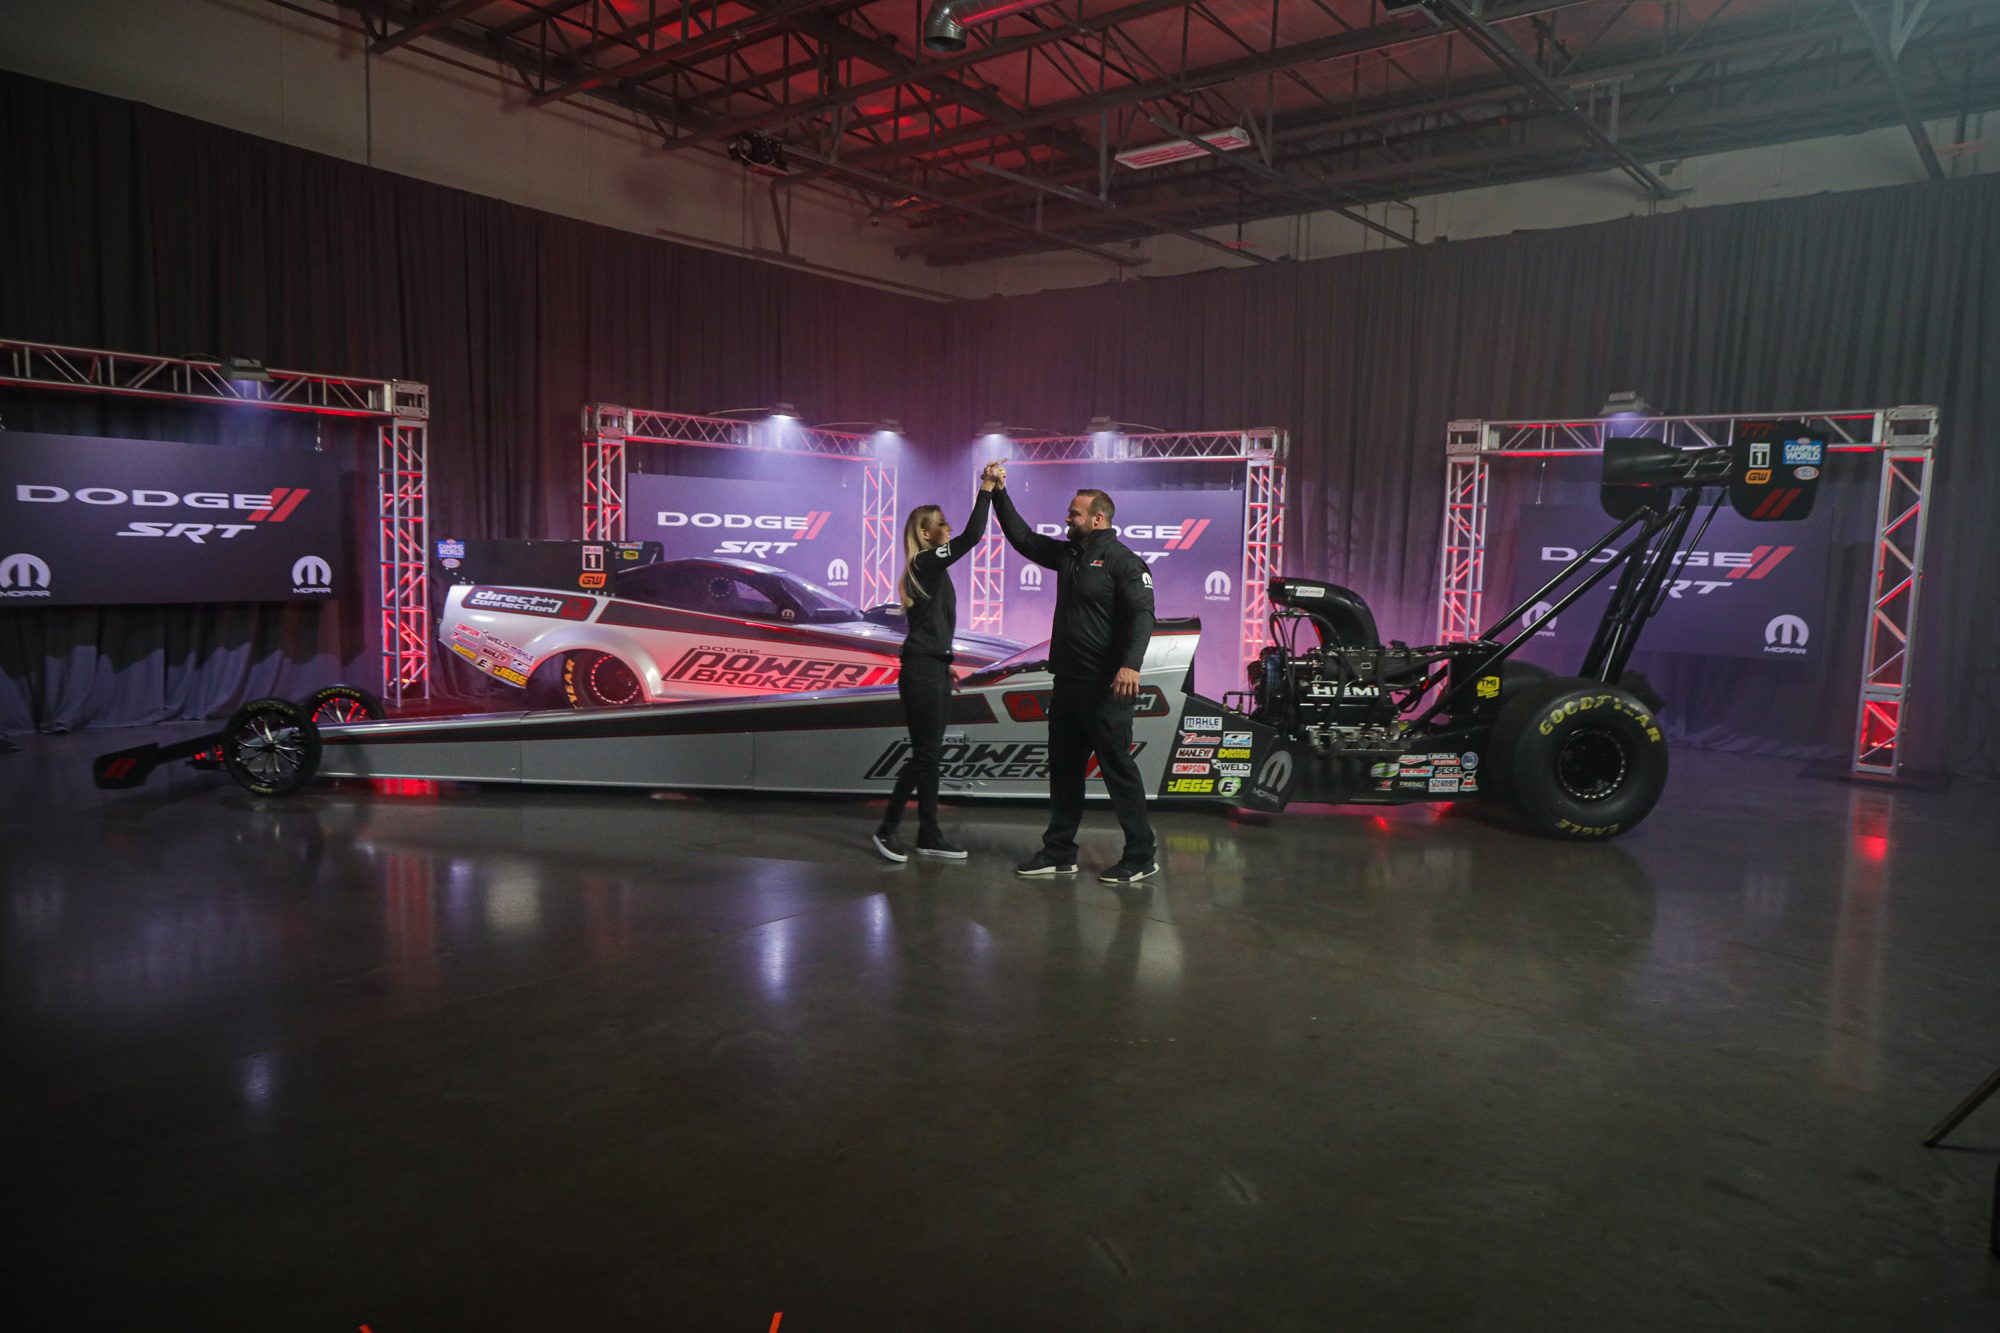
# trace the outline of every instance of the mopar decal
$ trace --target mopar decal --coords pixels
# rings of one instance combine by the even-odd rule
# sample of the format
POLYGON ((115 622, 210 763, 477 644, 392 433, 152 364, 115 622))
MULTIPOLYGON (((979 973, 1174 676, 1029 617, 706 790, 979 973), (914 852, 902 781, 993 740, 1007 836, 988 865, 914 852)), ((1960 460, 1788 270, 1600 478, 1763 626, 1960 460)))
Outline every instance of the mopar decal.
POLYGON ((662 680, 731 686, 740 689, 782 692, 812 690, 880 684, 895 678, 895 667, 780 654, 736 651, 705 645, 689 651, 662 673, 662 680))

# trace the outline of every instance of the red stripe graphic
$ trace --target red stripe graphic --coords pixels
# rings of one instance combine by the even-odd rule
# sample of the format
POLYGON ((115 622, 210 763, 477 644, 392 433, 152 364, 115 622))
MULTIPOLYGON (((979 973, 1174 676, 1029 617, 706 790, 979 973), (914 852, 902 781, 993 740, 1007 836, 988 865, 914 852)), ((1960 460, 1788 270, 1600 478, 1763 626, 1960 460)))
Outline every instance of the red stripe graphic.
POLYGON ((1766 496, 1763 501, 1751 515, 1753 519, 1760 519, 1767 516, 1778 493, 1774 492, 1766 496))
POLYGON ((1780 493, 1779 503, 1771 512, 1770 517, 1776 518, 1781 517, 1801 493, 1801 489, 1793 488, 1780 493))
POLYGON ((1728 576, 1731 579, 1740 579, 1748 576, 1773 548, 1769 546, 1758 546, 1752 551, 1748 563, 1732 570, 1728 576))
POLYGON ((1761 580, 1774 570, 1795 548, 1791 546, 1782 546, 1775 549, 1768 559, 1751 573, 1749 577, 1754 580, 1761 580))
POLYGON ((288 497, 276 509, 270 516, 269 522, 282 523, 289 517, 309 493, 309 489, 301 488, 292 490, 288 497))
POLYGON ((1167 550, 1184 550, 1191 549, 1207 526, 1212 522, 1207 519, 1183 520, 1180 526, 1180 535, 1175 541, 1168 543, 1167 550))
POLYGON ((811 540, 816 538, 830 515, 830 511, 818 511, 808 514, 809 526, 803 535, 802 540, 811 540))
POLYGON ((276 504, 287 492, 289 488, 281 487, 274 489, 267 499, 267 505, 263 508, 252 512, 248 517, 249 522, 262 522, 270 515, 272 506, 276 504))

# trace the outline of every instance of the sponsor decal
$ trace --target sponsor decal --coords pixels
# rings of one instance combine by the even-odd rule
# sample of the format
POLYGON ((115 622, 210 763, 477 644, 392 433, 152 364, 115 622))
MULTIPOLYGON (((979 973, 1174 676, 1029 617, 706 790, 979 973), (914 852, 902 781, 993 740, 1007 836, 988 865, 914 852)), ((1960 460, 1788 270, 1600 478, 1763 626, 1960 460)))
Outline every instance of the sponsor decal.
POLYGON ((1150 590, 1154 585, 1150 573, 1142 571, 1142 584, 1150 590))
POLYGON ((1253 743, 1252 733, 1245 731, 1224 732, 1219 744, 1234 746, 1247 746, 1253 743))
MULTIPOLYGON (((1525 627, 1527 631, 1539 635, 1552 636, 1557 626, 1557 619, 1553 612, 1553 605, 1546 601, 1538 601, 1532 605, 1526 618, 1525 627)), ((1498 691, 1496 677, 1495 696, 1498 691)))
POLYGON ((1184 731, 1220 731, 1222 727, 1222 720, 1219 716, 1201 715, 1189 715, 1184 717, 1182 725, 1184 731))
POLYGON ((506 681, 517 686, 525 687, 527 683, 527 678, 521 671, 508 667, 497 667, 493 674, 506 681))
POLYGON ((1263 762, 1255 778, 1253 792, 1258 798, 1275 803, 1281 800, 1292 778, 1294 770, 1294 761, 1289 751, 1280 749, 1270 754, 1263 762))
POLYGON ((1176 762, 1172 765, 1171 772, 1177 775, 1209 775, 1212 771, 1211 766, 1207 763, 1176 762))
POLYGON ((1326 597, 1326 589, 1318 585, 1295 584, 1293 590, 1296 597, 1312 599, 1326 597))
POLYGON ((51 596, 49 588, 52 577, 50 566, 38 556, 23 552, 17 552, 0 559, 0 596, 11 598, 45 598, 51 596))
POLYGON ((605 587, 607 576, 604 572, 584 572, 579 575, 579 584, 582 589, 600 589, 605 587))
POLYGON ((1468 751, 1462 754, 1459 760, 1460 764, 1464 769, 1469 771, 1477 768, 1481 760, 1477 753, 1468 751))
POLYGON ((1215 758, 1216 752, 1215 747, 1193 746, 1181 746, 1177 752, 1177 757, 1183 758, 1209 760, 1215 758))
MULTIPOLYGON (((1179 740, 1182 745, 1198 745, 1213 746, 1224 743, 1238 743, 1233 741, 1225 742, 1222 736, 1215 734, 1192 734, 1184 732, 1179 740)), ((1248 743, 1247 736, 1242 743, 1248 743)))
POLYGON ((1467 772, 1462 779, 1460 790, 1462 794, 1474 794, 1478 792, 1478 779, 1473 775, 1467 772))
MULTIPOLYGON (((1050 690, 1036 691, 1014 691, 1003 694, 1003 703, 1010 717, 1019 722, 1043 720, 1047 717, 1053 694, 1050 690)), ((1155 686, 1142 686, 1134 705, 1136 717, 1157 717, 1166 715, 1169 711, 1164 693, 1155 686)))
MULTIPOLYGON (((1011 780, 1046 781, 1048 777, 1048 747, 1044 744, 971 742, 949 737, 939 751, 939 779, 953 781, 988 781, 1011 780)), ((890 744, 864 774, 868 781, 895 779, 909 756, 909 740, 903 739, 890 744)), ((1143 751, 1146 745, 1142 741, 1131 746, 1134 758, 1143 751)), ((1089 775, 1097 776, 1094 761, 1089 775)))
POLYGON ((1767 468, 1748 469, 1744 477, 1745 483, 1752 485, 1764 485, 1770 482, 1772 474, 1771 470, 1767 468))
POLYGON ((856 686, 881 683, 895 675, 893 666, 791 655, 740 651, 704 646, 689 651, 663 672, 662 679, 727 686, 739 689, 784 692, 856 686))
POLYGON ((1818 478, 1820 474, 1819 467, 1807 465, 1795 468, 1793 474, 1796 479, 1802 481, 1810 481, 1818 478))
POLYGON ((1218 762, 1215 766, 1215 770, 1219 773, 1231 776, 1248 777, 1251 771, 1251 765, 1247 763, 1218 762))
POLYGON ((1803 439, 1784 443, 1783 460, 1786 465, 1818 465, 1822 463, 1824 454, 1824 445, 1817 440, 1803 439))
POLYGON ((466 546, 464 541, 460 540, 441 539, 435 543, 437 556, 442 560, 462 560, 466 558, 466 546))
POLYGON ((1228 759, 1247 760, 1252 757, 1252 750, 1247 747, 1221 747, 1216 750, 1216 757, 1220 759, 1228 759))
POLYGON ((1781 614, 1767 623, 1764 632, 1766 653, 1804 655, 1810 636, 1809 626, 1803 618, 1790 614, 1781 614))
POLYGON ((293 564, 290 571, 294 594, 330 594, 332 574, 328 562, 315 554, 298 558, 293 564))
POLYGON ((1499 697, 1501 685, 1501 678, 1495 674, 1479 677, 1475 685, 1475 692, 1477 697, 1483 699, 1493 699, 1499 697))
POLYGON ((1456 792, 1460 790, 1460 777, 1454 776, 1434 776, 1428 781, 1427 791, 1433 793, 1456 792))
POLYGON ((480 587, 468 594, 462 603, 464 607, 570 620, 582 620, 587 618, 594 604, 589 598, 517 589, 480 587))
POLYGON ((1770 440, 1752 441, 1748 452, 1748 467, 1752 469, 1768 469, 1771 465, 1772 456, 1770 440))
POLYGON ((600 545, 585 545, 581 550, 581 569, 585 571, 603 571, 605 567, 605 548, 600 545))
POLYGON ((1236 777, 1226 777, 1218 780, 1216 789, 1218 794, 1226 796, 1235 796, 1241 791, 1241 779, 1236 777))
POLYGON ((1221 570, 1214 570, 1204 580, 1204 599, 1211 601, 1228 601, 1232 592, 1232 582, 1229 575, 1221 570))
POLYGON ((1173 778, 1168 782, 1167 789, 1168 794, 1212 794, 1215 789, 1215 781, 1209 778, 1173 778))

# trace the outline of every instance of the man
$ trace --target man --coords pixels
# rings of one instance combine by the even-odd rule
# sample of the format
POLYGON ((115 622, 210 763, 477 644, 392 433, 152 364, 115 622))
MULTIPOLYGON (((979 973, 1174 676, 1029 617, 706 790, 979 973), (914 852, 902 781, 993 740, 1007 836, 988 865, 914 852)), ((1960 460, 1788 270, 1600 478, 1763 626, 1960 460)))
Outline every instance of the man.
POLYGON ((1048 710, 1051 817, 1040 852, 1016 866, 1023 877, 1074 874, 1089 759, 1094 753, 1126 839, 1120 860, 1100 875, 1102 883, 1131 885, 1157 875, 1155 838, 1145 810, 1146 793, 1130 746, 1140 683, 1139 671, 1155 625, 1152 581, 1144 560, 1116 539, 1111 526, 1116 507, 1103 490, 1079 490, 1068 508, 1066 542, 1039 534, 1020 517, 1006 493, 1005 464, 994 464, 993 506, 1009 544, 1026 559, 1057 572, 1057 600, 1049 654, 1056 687, 1048 710))

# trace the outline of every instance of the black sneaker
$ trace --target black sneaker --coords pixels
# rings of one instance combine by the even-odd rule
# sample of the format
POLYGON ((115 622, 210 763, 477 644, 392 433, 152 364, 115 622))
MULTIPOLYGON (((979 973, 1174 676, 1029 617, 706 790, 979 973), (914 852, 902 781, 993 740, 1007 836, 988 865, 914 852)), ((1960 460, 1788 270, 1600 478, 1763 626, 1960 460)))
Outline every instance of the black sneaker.
POLYGON ((1015 868, 1017 875, 1028 877, 1050 876, 1076 873, 1078 867, 1073 860, 1058 859, 1045 851, 1040 851, 1033 856, 1017 864, 1015 868))
POLYGON ((893 863, 906 863, 909 858, 908 848, 892 831, 878 830, 871 835, 871 844, 882 858, 893 863))
POLYGON ((969 856, 965 849, 954 844, 941 836, 933 838, 919 837, 916 846, 916 852, 921 857, 950 860, 966 860, 969 856))
POLYGON ((1143 862, 1121 861, 1106 870, 1099 876, 1100 882, 1116 885, 1127 885, 1148 879, 1159 874, 1156 861, 1148 860, 1143 862))

